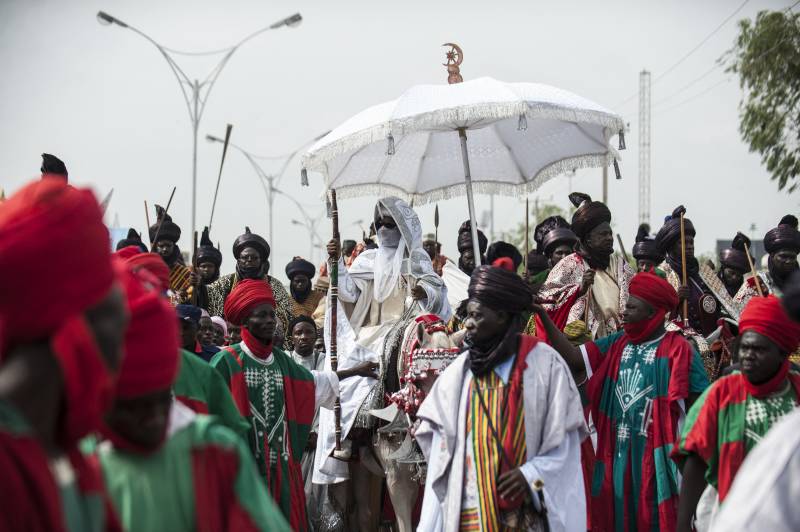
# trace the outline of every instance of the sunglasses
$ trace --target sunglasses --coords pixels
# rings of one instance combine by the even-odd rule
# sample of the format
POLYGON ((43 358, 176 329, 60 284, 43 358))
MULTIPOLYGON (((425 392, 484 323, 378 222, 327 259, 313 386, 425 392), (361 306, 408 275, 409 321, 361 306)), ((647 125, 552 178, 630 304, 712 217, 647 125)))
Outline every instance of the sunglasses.
POLYGON ((381 228, 384 227, 388 229, 393 229, 397 227, 397 225, 393 222, 388 221, 386 222, 379 221, 375 223, 376 230, 381 228))

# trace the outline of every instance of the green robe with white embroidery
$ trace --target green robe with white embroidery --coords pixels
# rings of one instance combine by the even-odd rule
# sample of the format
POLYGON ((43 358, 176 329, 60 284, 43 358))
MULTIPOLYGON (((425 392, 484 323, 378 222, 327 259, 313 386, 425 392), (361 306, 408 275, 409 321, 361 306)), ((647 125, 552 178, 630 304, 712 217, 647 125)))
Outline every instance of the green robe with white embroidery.
POLYGON ((313 377, 310 372, 293 361, 290 356, 277 349, 273 350, 271 356, 263 359, 251 354, 242 343, 225 348, 215 355, 211 363, 223 376, 230 388, 234 401, 242 414, 251 425, 247 438, 261 475, 265 478, 266 486, 283 511, 293 530, 304 530, 307 524, 302 474, 300 464, 313 420, 315 403, 315 389, 313 377))

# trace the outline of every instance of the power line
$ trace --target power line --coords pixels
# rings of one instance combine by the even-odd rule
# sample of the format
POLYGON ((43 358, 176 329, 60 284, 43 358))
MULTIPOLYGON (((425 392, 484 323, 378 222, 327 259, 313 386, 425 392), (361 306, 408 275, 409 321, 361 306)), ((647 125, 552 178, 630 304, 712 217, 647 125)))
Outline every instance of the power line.
POLYGON ((696 94, 684 100, 677 104, 662 110, 660 114, 668 112, 691 102, 701 97, 710 92, 714 89, 723 84, 730 82, 732 78, 724 78, 715 84, 696 94))
POLYGON ((687 89, 691 87, 700 81, 704 79, 710 74, 719 69, 722 65, 718 63, 715 63, 714 66, 698 77, 688 83, 676 91, 669 95, 657 101, 652 105, 658 106, 667 101, 673 98, 687 89))
POLYGON ((692 55, 712 37, 746 5, 751 0, 745 0, 741 5, 696 46, 664 72, 654 78, 654 83, 661 79, 671 72, 684 61, 692 55))
MULTIPOLYGON (((698 50, 712 37, 717 33, 740 11, 748 4, 750 0, 744 0, 744 2, 732 13, 727 17, 710 33, 687 53, 663 72, 654 78, 652 84, 655 84, 677 68, 682 63, 698 50)), ((639 92, 636 92, 618 104, 617 107, 624 105, 636 98, 639 92)))

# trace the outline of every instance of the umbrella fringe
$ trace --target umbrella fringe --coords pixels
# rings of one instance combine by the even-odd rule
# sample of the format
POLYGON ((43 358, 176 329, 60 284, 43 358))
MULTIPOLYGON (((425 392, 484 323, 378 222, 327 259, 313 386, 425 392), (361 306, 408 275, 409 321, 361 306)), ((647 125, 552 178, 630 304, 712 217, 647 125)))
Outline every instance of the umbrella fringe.
MULTIPOLYGON (((523 112, 528 120, 545 119, 600 125, 605 128, 604 134, 606 142, 624 127, 624 121, 620 116, 600 111, 570 108, 546 103, 509 102, 500 104, 490 103, 443 109, 385 122, 362 130, 335 141, 303 156, 301 165, 310 170, 326 174, 326 162, 346 153, 354 152, 376 142, 385 142, 390 134, 396 139, 410 133, 425 131, 443 131, 442 123, 459 123, 466 124, 468 129, 481 120, 495 121, 508 118, 518 118, 523 112)), ((485 127, 493 125, 489 123, 485 127)))
MULTIPOLYGON (((510 196, 531 194, 549 180, 568 171, 608 166, 620 158, 618 154, 612 147, 608 154, 585 155, 556 161, 543 169, 531 180, 521 184, 516 184, 488 181, 473 181, 473 192, 479 194, 494 194, 510 196)), ((389 184, 376 183, 351 185, 336 187, 337 197, 344 199, 357 198, 365 196, 383 197, 396 196, 408 202, 413 201, 415 205, 419 205, 461 197, 465 195, 465 186, 463 182, 430 191, 423 194, 410 194, 399 187, 389 184)))

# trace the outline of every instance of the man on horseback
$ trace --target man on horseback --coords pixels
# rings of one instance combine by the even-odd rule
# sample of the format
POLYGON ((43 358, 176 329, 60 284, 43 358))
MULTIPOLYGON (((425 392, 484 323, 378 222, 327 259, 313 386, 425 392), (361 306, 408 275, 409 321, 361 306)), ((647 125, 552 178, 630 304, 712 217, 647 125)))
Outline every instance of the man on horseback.
MULTIPOLYGON (((381 370, 379 379, 359 378, 340 383, 342 435, 353 448, 352 456, 361 460, 349 464, 331 457, 334 446, 334 416, 332 410, 320 410, 318 441, 313 481, 319 484, 336 484, 334 491, 336 499, 346 507, 349 498, 341 495, 352 489, 352 500, 358 501, 358 526, 363 530, 376 530, 380 500, 382 472, 368 449, 372 444, 371 434, 377 421, 368 411, 384 407, 384 394, 396 391, 399 386, 397 378, 397 356, 406 326, 419 314, 435 314, 447 320, 451 312, 444 283, 434 270, 429 256, 422 246, 422 228, 418 216, 407 203, 393 196, 378 201, 374 213, 374 225, 377 231, 378 248, 364 250, 347 269, 339 258, 338 300, 342 304, 336 309, 329 309, 325 328, 326 346, 330 345, 330 311, 338 312, 337 338, 340 370, 367 360, 379 361, 381 370), (352 478, 351 487, 343 483, 352 478)), ((333 240, 327 244, 329 255, 340 257, 340 242, 333 240)))
POLYGON ((539 530, 568 531, 586 529, 586 510, 580 456, 580 442, 587 434, 579 394, 568 367, 553 348, 531 336, 524 336, 525 312, 532 310, 533 294, 527 283, 516 274, 496 267, 480 266, 472 274, 468 292, 465 350, 438 378, 416 415, 422 421, 414 435, 428 462, 424 499, 419 530, 432 532, 466 530, 539 530))

